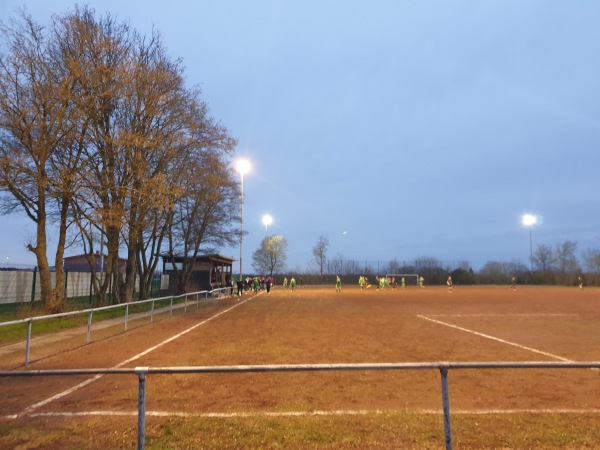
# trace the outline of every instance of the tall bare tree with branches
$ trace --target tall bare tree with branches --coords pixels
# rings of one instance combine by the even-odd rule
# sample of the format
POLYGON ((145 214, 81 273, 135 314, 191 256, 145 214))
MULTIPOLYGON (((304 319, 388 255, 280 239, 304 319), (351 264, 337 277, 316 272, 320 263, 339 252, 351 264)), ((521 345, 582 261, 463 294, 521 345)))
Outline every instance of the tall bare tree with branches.
POLYGON ((68 238, 80 241, 90 258, 94 289, 102 304, 109 289, 114 302, 127 302, 133 300, 137 277, 142 297, 147 294, 165 236, 169 233, 169 249, 179 246, 172 227, 185 222, 175 214, 192 194, 201 211, 189 221, 203 223, 198 235, 186 239, 199 243, 192 253, 197 253, 201 241, 218 246, 235 241, 228 225, 237 220, 233 200, 238 188, 230 173, 228 159, 236 143, 228 134, 226 129, 211 118, 198 90, 185 87, 182 63, 168 57, 156 30, 148 37, 140 35, 126 23, 119 22, 109 14, 98 17, 90 7, 77 7, 62 16, 53 16, 50 27, 44 29, 23 12, 10 26, 2 26, 1 33, 7 44, 7 54, 0 57, 0 186, 2 213, 25 212, 37 225, 36 241, 27 246, 37 257, 45 308, 52 312, 63 308, 63 257, 68 238), (56 282, 52 284, 51 269, 47 257, 47 235, 49 222, 59 224, 58 249, 55 256, 56 282), (98 246, 102 259, 107 248, 106 263, 98 267, 106 276, 96 275, 98 246), (127 250, 126 264, 119 258, 119 250, 127 250))
POLYGON ((326 264, 327 260, 327 251, 329 247, 329 236, 321 234, 319 237, 315 245, 313 246, 312 251, 316 263, 319 269, 319 273, 320 277, 323 277, 324 268, 326 264))
POLYGON ((30 16, 21 11, 17 20, 1 27, 2 36, 6 44, 7 54, 0 56, 0 190, 2 194, 2 213, 24 212, 36 225, 35 242, 28 243, 27 247, 36 257, 40 275, 41 295, 46 311, 55 312, 64 309, 64 280, 62 263, 67 233, 68 221, 78 177, 85 159, 82 151, 84 144, 82 129, 85 125, 78 110, 73 93, 81 81, 78 73, 73 73, 68 66, 51 32, 34 22, 30 16), (48 224, 58 222, 58 246, 54 257, 55 281, 53 285, 48 255, 48 224))

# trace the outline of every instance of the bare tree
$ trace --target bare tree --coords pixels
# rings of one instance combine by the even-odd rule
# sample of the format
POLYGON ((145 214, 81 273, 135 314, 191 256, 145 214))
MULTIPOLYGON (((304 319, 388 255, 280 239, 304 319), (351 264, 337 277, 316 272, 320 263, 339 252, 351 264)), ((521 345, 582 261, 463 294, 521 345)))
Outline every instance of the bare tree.
MULTIPOLYGON (((86 215, 80 228, 82 235, 87 233, 86 221, 91 223, 107 249, 107 276, 96 292, 102 298, 108 286, 112 286, 113 303, 132 301, 137 276, 141 285, 142 296, 147 295, 167 226, 173 223, 172 215, 177 197, 182 190, 180 173, 191 166, 185 158, 198 159, 196 154, 206 148, 232 150, 234 142, 221 127, 214 124, 207 114, 207 106, 199 100, 199 91, 185 88, 182 64, 167 57, 159 34, 155 31, 148 37, 141 36, 124 23, 118 23, 109 15, 97 18, 91 8, 78 8, 64 18, 63 40, 74 56, 72 66, 84 75, 79 104, 89 123, 87 155, 92 162, 90 170, 85 179, 77 211, 86 215), (125 248, 127 252, 126 264, 122 264, 118 251, 125 248)), ((187 179, 192 183, 196 182, 194 177, 203 176, 208 171, 198 171, 187 179)))
POLYGON ((264 237, 258 249, 253 252, 252 257, 252 266, 258 273, 271 275, 284 271, 286 266, 287 250, 288 243, 282 236, 278 235, 264 237))
POLYGON ((175 222, 175 204, 190 185, 182 185, 180 174, 191 166, 186 158, 202 161, 203 167, 187 177, 187 183, 196 183, 203 192, 204 205, 213 204, 204 234, 223 244, 234 241, 227 226, 237 219, 232 201, 238 187, 228 171, 227 157, 236 144, 225 129, 211 119, 197 89, 185 89, 182 62, 168 58, 158 33, 154 32, 148 37, 141 36, 126 23, 119 23, 108 14, 98 18, 90 7, 77 7, 63 16, 54 16, 48 32, 23 13, 11 26, 3 26, 1 31, 7 43, 7 55, 0 58, 0 186, 3 213, 25 212, 37 225, 36 241, 28 246, 38 260, 44 305, 50 310, 62 309, 63 282, 62 263, 69 224, 77 224, 69 237, 81 241, 91 260, 94 289, 101 303, 111 286, 114 302, 132 301, 136 279, 139 275, 142 295, 147 293, 166 231, 175 222), (59 222, 59 242, 55 258, 56 286, 52 287, 47 252, 46 234, 48 222, 59 222), (97 276, 95 256, 99 245, 102 259, 107 248, 106 275, 101 281, 97 276), (119 249, 127 249, 127 263, 123 266, 119 249))
POLYGON ((181 194, 176 200, 167 228, 168 243, 166 257, 184 256, 184 263, 181 269, 174 267, 178 283, 178 290, 184 293, 190 280, 196 259, 199 255, 202 247, 207 253, 212 251, 225 243, 235 244, 239 236, 233 225, 238 223, 239 219, 236 206, 239 199, 238 185, 227 163, 217 151, 207 149, 190 154, 179 168, 181 194))
POLYGON ((511 278, 512 274, 508 269, 506 263, 495 261, 488 261, 481 270, 480 277, 481 282, 487 284, 500 284, 505 283, 511 278))
POLYGON ((400 273, 400 269, 401 265, 399 261, 395 258, 388 263, 387 272, 388 273, 393 274, 400 273))
POLYGON ((416 270, 420 273, 426 270, 436 269, 441 268, 442 264, 437 258, 425 256, 415 258, 415 266, 416 270))
POLYGON ((11 22, 11 26, 2 26, 1 31, 6 43, 7 55, 0 57, 0 191, 5 194, 2 198, 2 213, 24 212, 36 225, 36 241, 28 244, 27 248, 36 256, 40 277, 42 300, 46 311, 55 312, 62 310, 65 305, 63 297, 64 290, 63 259, 70 210, 76 183, 75 177, 82 166, 82 145, 81 132, 77 131, 81 123, 72 90, 81 82, 78 74, 71 71, 51 33, 33 21, 31 17, 21 12, 17 20, 11 22), (47 227, 54 220, 59 223, 59 236, 54 262, 55 272, 55 285, 53 286, 47 254, 47 227))
POLYGON ((344 264, 345 258, 340 252, 332 258, 327 261, 327 275, 344 275, 344 264))
POLYGON ((320 235, 315 245, 312 250, 313 255, 316 263, 319 268, 319 273, 322 278, 323 275, 324 267, 327 261, 327 257, 326 254, 329 247, 329 237, 326 235, 320 235))
POLYGON ((521 263, 515 261, 509 262, 488 261, 481 270, 480 275, 480 282, 486 284, 503 284, 508 283, 513 276, 521 275, 527 271, 527 267, 521 263))
POLYGON ((561 282, 568 282, 569 278, 580 270, 576 255, 577 244, 575 241, 567 240, 556 245, 554 252, 554 258, 556 262, 557 269, 562 278, 561 282))
POLYGON ((358 262, 359 261, 357 261, 353 259, 349 259, 344 262, 344 268, 343 273, 347 275, 355 275, 359 274, 362 270, 362 268, 358 262))
POLYGON ((433 257, 424 256, 416 258, 414 263, 416 272, 424 277, 427 283, 432 284, 437 284, 444 283, 447 277, 447 270, 442 267, 442 262, 433 257))
MULTIPOLYGON (((76 212, 86 215, 77 219, 82 235, 90 234, 96 235, 101 247, 107 249, 106 274, 101 283, 95 282, 94 287, 102 302, 107 289, 112 287, 113 303, 121 302, 122 265, 119 256, 119 250, 123 245, 123 227, 127 220, 127 210, 130 205, 129 196, 133 191, 132 180, 133 157, 126 150, 130 148, 133 140, 127 126, 127 103, 132 101, 127 88, 133 84, 133 51, 137 34, 126 23, 118 23, 110 14, 97 18, 94 11, 87 7, 75 7, 75 11, 64 14, 57 29, 64 52, 70 56, 70 69, 80 75, 80 85, 76 95, 77 107, 86 119, 88 127, 85 154, 89 162, 77 200, 76 212), (86 223, 90 224, 94 231, 87 231, 86 223)), ((88 237, 87 242, 92 246, 95 240, 88 237)), ((137 141, 142 142, 141 135, 137 141)))
POLYGON ((553 256, 553 252, 551 248, 545 244, 541 244, 537 246, 537 247, 533 255, 533 262, 535 266, 538 270, 543 272, 552 269, 554 260, 553 256))
POLYGON ((588 272, 596 275, 600 274, 600 250, 596 249, 588 248, 582 252, 583 259, 585 263, 588 272))
POLYGON ((587 280, 588 283, 598 285, 598 281, 600 277, 600 250, 596 249, 588 248, 582 252, 582 256, 591 279, 587 280))

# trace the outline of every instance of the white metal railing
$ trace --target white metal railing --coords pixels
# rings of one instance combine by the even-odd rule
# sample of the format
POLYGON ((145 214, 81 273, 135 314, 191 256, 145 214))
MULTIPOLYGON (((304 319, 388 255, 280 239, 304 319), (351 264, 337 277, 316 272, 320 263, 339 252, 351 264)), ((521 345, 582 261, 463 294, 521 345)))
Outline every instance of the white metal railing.
MULTIPOLYGON (((254 365, 220 366, 156 367, 89 369, 44 370, 22 371, 0 371, 0 377, 25 377, 48 376, 137 374, 138 378, 138 437, 137 448, 141 450, 145 449, 146 380, 149 374, 217 373, 284 372, 315 371, 352 371, 397 370, 439 370, 441 375, 442 409, 444 420, 444 429, 445 449, 452 450, 452 438, 450 416, 450 408, 448 382, 448 370, 461 369, 600 369, 600 361, 588 362, 541 362, 442 362, 420 363, 376 363, 354 364, 306 364, 284 365, 254 365)), ((20 416, 14 414, 13 419, 20 416)))
POLYGON ((205 303, 208 302, 209 297, 215 294, 230 291, 231 287, 225 287, 216 289, 201 291, 174 296, 170 296, 128 303, 74 311, 49 315, 38 316, 4 322, 0 322, 0 327, 22 324, 27 324, 27 335, 25 343, 25 366, 29 364, 33 322, 87 314, 88 318, 86 343, 89 344, 91 340, 92 321, 94 312, 105 311, 115 309, 124 309, 124 330, 128 331, 129 313, 129 308, 149 303, 152 303, 149 314, 151 324, 154 320, 155 306, 156 302, 170 301, 169 311, 169 315, 172 315, 174 307, 174 300, 179 299, 185 299, 184 304, 175 307, 183 307, 185 312, 187 312, 188 302, 188 298, 195 298, 196 309, 199 307, 200 296, 204 296, 205 303))

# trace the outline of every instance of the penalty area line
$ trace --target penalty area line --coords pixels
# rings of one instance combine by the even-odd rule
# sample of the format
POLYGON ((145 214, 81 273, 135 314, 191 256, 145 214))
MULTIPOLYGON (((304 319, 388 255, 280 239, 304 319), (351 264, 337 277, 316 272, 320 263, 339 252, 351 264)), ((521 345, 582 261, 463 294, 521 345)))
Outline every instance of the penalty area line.
POLYGON ((417 315, 419 318, 455 329, 498 342, 512 346, 528 351, 546 356, 565 362, 575 362, 569 359, 533 348, 499 338, 462 327, 421 315, 417 315))
POLYGON ((506 314, 429 314, 428 317, 457 317, 461 318, 482 317, 546 317, 579 317, 579 314, 567 313, 538 313, 526 313, 522 314, 516 313, 510 313, 506 314))

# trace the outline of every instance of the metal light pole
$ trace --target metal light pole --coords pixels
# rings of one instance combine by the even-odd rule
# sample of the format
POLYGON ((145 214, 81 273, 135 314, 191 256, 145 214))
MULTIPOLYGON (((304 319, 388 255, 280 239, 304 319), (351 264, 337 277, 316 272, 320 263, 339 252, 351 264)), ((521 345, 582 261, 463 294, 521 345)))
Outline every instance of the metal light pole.
POLYGON ((522 223, 529 228, 530 252, 530 269, 532 273, 533 271, 533 261, 532 238, 532 227, 537 223, 537 219, 535 215, 527 214, 523 216, 522 223))
POLYGON ((243 248, 243 217, 244 195, 244 174, 249 172, 250 168, 250 164, 248 160, 242 159, 237 162, 235 166, 236 170, 240 173, 241 179, 240 211, 240 249, 239 272, 239 281, 242 281, 242 276, 243 272, 242 270, 243 248))

